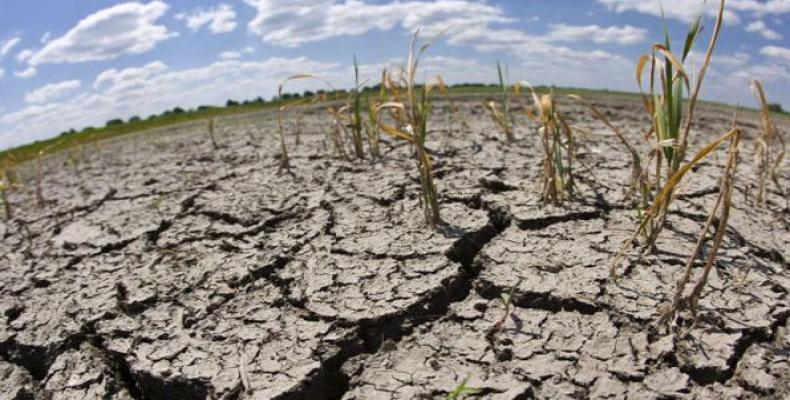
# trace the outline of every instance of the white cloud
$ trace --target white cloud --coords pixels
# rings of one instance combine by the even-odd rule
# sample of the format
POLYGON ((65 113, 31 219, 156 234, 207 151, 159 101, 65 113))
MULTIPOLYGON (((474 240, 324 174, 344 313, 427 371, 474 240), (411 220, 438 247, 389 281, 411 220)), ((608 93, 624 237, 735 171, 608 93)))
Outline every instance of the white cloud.
POLYGON ((137 54, 150 51, 160 42, 176 36, 178 33, 170 32, 164 25, 157 25, 156 21, 166 13, 169 7, 162 1, 156 0, 146 4, 135 2, 122 3, 93 13, 80 21, 64 35, 47 42, 44 47, 34 52, 27 60, 32 66, 48 63, 75 63, 113 59, 126 54, 137 54))
POLYGON ((50 40, 51 36, 51 32, 47 31, 42 36, 40 40, 41 43, 43 44, 47 43, 50 40))
POLYGON ((103 87, 113 90, 123 90, 138 86, 142 86, 146 85, 148 80, 165 72, 169 67, 160 61, 155 61, 140 67, 132 67, 121 70, 113 69, 106 70, 98 75, 93 84, 93 88, 96 89, 103 87))
POLYGON ((647 33, 645 29, 635 27, 628 25, 621 27, 614 26, 608 27, 601 27, 597 25, 579 26, 574 26, 563 24, 555 24, 551 26, 551 30, 548 36, 548 40, 573 42, 580 41, 591 41, 595 43, 615 43, 625 45, 639 43, 645 41, 647 33))
POLYGON ((13 76, 23 79, 27 79, 33 77, 37 74, 37 70, 36 68, 31 66, 21 71, 15 71, 13 76))
POLYGON ((506 16, 502 9, 487 4, 461 0, 415 1, 395 2, 386 4, 370 3, 358 0, 349 0, 342 3, 334 0, 243 0, 257 9, 257 16, 247 25, 250 32, 261 37, 263 41, 271 44, 294 47, 306 43, 341 36, 358 35, 374 30, 388 30, 398 25, 409 31, 422 27, 426 35, 430 36, 449 26, 461 29, 476 26, 481 26, 497 22, 513 22, 512 18, 506 16))
POLYGON ((778 40, 783 38, 783 36, 777 32, 771 29, 761 20, 756 20, 746 26, 745 31, 751 32, 759 34, 768 40, 778 40))
MULTIPOLYGON (((598 0, 598 2, 619 13, 630 11, 638 12, 660 17, 663 13, 667 17, 687 22, 691 22, 699 16, 704 15, 710 17, 715 17, 718 13, 719 5, 719 1, 687 0, 598 0)), ((732 24, 739 24, 741 19, 739 15, 733 11, 732 3, 728 1, 728 5, 725 9, 725 19, 732 24)))
POLYGON ((11 52, 14 47, 21 41, 21 37, 14 37, 5 41, 0 44, 0 58, 1 58, 10 52, 11 52))
POLYGON ((4 77, 5 73, 5 71, 4 70, 0 68, 0 79, 2 79, 4 77))
POLYGON ((185 20, 188 28, 195 32, 207 25, 209 30, 213 33, 224 33, 233 31, 237 27, 236 18, 236 14, 232 6, 228 4, 222 3, 218 7, 208 9, 198 8, 188 13, 182 13, 175 16, 180 20, 185 20))
POLYGON ((790 48, 786 48, 777 46, 764 46, 760 51, 761 54, 774 59, 790 62, 790 48))
POLYGON ((34 51, 31 49, 23 49, 23 50, 16 54, 15 59, 19 62, 23 63, 27 61, 34 55, 34 51))
MULTIPOLYGON (((260 61, 221 61, 195 68, 175 70, 158 61, 140 67, 118 70, 112 69, 98 75, 94 84, 70 96, 46 103, 30 104, 21 109, 0 116, 0 142, 2 147, 19 144, 54 135, 61 131, 92 125, 102 125, 107 120, 120 117, 127 118, 133 115, 145 116, 176 107, 189 108, 204 104, 224 104, 227 99, 243 99, 270 95, 276 92, 277 84, 288 76, 301 72, 312 72, 336 80, 340 65, 315 61, 304 57, 294 58, 272 58, 260 61)), ((317 84, 305 81, 289 84, 289 90, 317 89, 317 84)), ((347 81, 352 77, 344 72, 347 81)))
POLYGON ((750 62, 751 56, 747 53, 741 52, 725 55, 714 55, 712 58, 712 65, 723 65, 731 67, 740 67, 744 66, 750 62))
POLYGON ((49 84, 25 94, 25 102, 35 104, 45 103, 61 97, 81 87, 81 82, 78 80, 71 80, 49 84))
MULTIPOLYGON (((598 2, 617 12, 633 11, 661 17, 662 10, 667 17, 689 22, 694 20, 697 16, 702 15, 713 17, 717 15, 720 1, 714 0, 598 0, 598 2)), ((778 15, 790 13, 790 0, 770 0, 766 1, 748 0, 728 0, 725 4, 725 20, 731 24, 738 24, 741 20, 741 14, 745 13, 757 17, 768 15, 778 15)))
POLYGON ((755 15, 760 16, 772 14, 781 14, 790 13, 790 1, 786 0, 771 0, 760 2, 762 1, 750 0, 731 0, 727 3, 730 8, 740 11, 750 12, 755 15))
POLYGON ((255 51, 251 46, 247 46, 240 50, 226 51, 220 53, 219 57, 224 60, 229 60, 240 59, 244 55, 251 54, 255 51))
POLYGON ((622 88, 626 80, 625 76, 631 76, 632 62, 620 56, 596 49, 578 50, 555 43, 580 37, 581 30, 599 35, 588 37, 591 42, 633 43, 643 38, 645 33, 634 27, 589 27, 557 26, 554 35, 532 35, 520 30, 500 28, 495 25, 516 22, 503 8, 488 3, 463 0, 445 0, 431 1, 415 0, 387 3, 375 3, 358 0, 339 1, 335 0, 244 0, 257 9, 257 15, 249 24, 248 29, 267 43, 280 46, 295 46, 340 36, 358 35, 374 30, 387 30, 397 26, 409 32, 421 28, 425 38, 443 32, 443 37, 450 45, 469 46, 479 51, 510 53, 535 69, 540 76, 560 83, 563 75, 578 84, 585 79, 594 84, 600 84, 600 79, 593 79, 592 69, 613 71, 617 87, 622 88))

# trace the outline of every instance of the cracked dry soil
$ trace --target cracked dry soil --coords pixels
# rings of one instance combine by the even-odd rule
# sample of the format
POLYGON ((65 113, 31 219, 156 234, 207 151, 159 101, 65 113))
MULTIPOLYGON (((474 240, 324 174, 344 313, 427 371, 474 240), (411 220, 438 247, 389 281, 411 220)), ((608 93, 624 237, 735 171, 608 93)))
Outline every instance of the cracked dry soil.
MULTIPOLYGON (((607 280, 608 261, 634 228, 638 216, 625 196, 630 162, 615 138, 579 106, 561 104, 574 126, 587 132, 578 136, 580 164, 576 169, 577 195, 563 207, 542 206, 539 200, 540 153, 534 127, 520 119, 517 142, 506 146, 476 97, 457 101, 468 126, 443 102, 437 103, 429 149, 433 149, 444 224, 437 232, 424 227, 414 163, 405 144, 385 141, 381 161, 345 161, 332 157, 326 115, 319 109, 300 110, 287 119, 301 119, 300 144, 288 133, 293 173, 278 175, 276 127, 271 112, 219 120, 221 149, 214 151, 201 122, 110 141, 89 149, 75 170, 64 154, 47 158, 44 191, 49 206, 36 209, 31 189, 10 193, 17 219, 0 223, 0 399, 442 399, 467 376, 479 399, 788 398, 790 377, 789 226, 787 200, 771 185, 766 210, 753 206, 748 195, 752 178, 750 142, 759 129, 753 113, 740 117, 745 136, 730 224, 694 328, 674 335, 654 326, 716 195, 719 163, 714 157, 693 173, 674 206, 655 253, 632 258, 619 283, 607 280), (505 309, 498 297, 514 289, 514 309, 498 334, 488 334, 505 309)), ((636 143, 648 123, 635 99, 597 97, 595 101, 636 143)), ((701 112, 694 130, 692 149, 730 126, 731 111, 709 107, 701 112)), ((780 174, 785 188, 790 186, 786 167, 780 174)))

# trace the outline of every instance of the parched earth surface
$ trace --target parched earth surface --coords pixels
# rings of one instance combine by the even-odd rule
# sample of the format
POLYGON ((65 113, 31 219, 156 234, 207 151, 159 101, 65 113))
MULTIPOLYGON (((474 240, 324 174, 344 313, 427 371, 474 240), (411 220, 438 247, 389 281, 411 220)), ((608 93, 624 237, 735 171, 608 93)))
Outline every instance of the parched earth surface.
MULTIPOLYGON (((381 160, 345 160, 333 156, 328 116, 319 108, 287 116, 292 170, 278 175, 279 151, 273 115, 265 113, 219 120, 219 149, 214 149, 201 122, 88 146, 81 156, 56 155, 45 160, 43 190, 47 207, 36 208, 28 169, 18 171, 29 185, 10 194, 16 219, 0 222, 0 399, 442 399, 467 378, 467 386, 480 389, 472 398, 511 400, 530 399, 786 398, 790 392, 790 269, 790 215, 786 199, 770 184, 765 208, 753 203, 752 141, 759 128, 754 114, 740 116, 744 137, 730 223, 694 324, 685 312, 668 328, 656 325, 717 194, 723 151, 696 170, 681 190, 653 253, 630 252, 615 283, 607 278, 609 261, 634 231, 638 214, 627 194, 631 160, 618 141, 584 109, 564 101, 560 106, 579 132, 575 196, 561 208, 540 204, 540 150, 534 127, 519 116, 516 143, 505 144, 477 98, 454 101, 460 112, 438 102, 428 145, 434 155, 443 224, 435 231, 424 226, 415 165, 407 145, 384 139, 381 160), (507 315, 501 295, 513 292, 513 309, 507 315), (298 119, 300 128, 299 145, 293 130, 298 119)), ((643 152, 649 150, 641 139, 649 122, 634 98, 602 97, 594 100, 643 152)), ((731 110, 710 108, 701 112, 693 131, 692 149, 730 128, 731 110)), ((787 166, 779 172, 782 185, 790 187, 787 166)))

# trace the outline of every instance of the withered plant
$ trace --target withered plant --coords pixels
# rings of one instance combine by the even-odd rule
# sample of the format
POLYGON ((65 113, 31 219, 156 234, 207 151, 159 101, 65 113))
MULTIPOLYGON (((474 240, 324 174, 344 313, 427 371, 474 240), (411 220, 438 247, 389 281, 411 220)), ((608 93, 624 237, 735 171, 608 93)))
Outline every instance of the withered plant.
POLYGON ((302 80, 316 80, 326 84, 333 92, 334 90, 331 84, 325 80, 311 74, 298 74, 289 77, 282 81, 278 87, 277 123, 281 147, 280 162, 278 170, 280 174, 283 170, 290 171, 290 161, 285 140, 285 132, 283 120, 283 113, 288 108, 308 102, 318 100, 319 96, 314 96, 314 99, 305 99, 298 101, 286 103, 283 98, 283 89, 285 84, 291 81, 302 80))
MULTIPOLYGON (((721 144, 734 139, 734 137, 740 135, 740 131, 734 126, 731 130, 718 138, 710 142, 696 153, 689 162, 682 164, 675 174, 669 177, 655 197, 651 206, 647 209, 638 226, 632 238, 624 244, 623 248, 618 253, 610 266, 610 275, 612 279, 617 279, 617 274, 616 269, 626 252, 631 243, 636 242, 641 232, 645 231, 647 225, 656 218, 662 210, 666 210, 672 199, 672 194, 688 172, 689 172, 709 155, 715 151, 721 144)), ((734 142, 737 146, 739 139, 734 142)))
POLYGON ((484 101, 484 105, 489 112, 493 120, 502 131, 505 136, 508 143, 514 140, 513 131, 514 125, 510 110, 510 87, 506 81, 506 74, 503 70, 501 64, 497 61, 498 84, 500 98, 499 102, 492 100, 484 101))
POLYGON ((8 191, 11 187, 11 183, 7 173, 4 168, 0 173, 0 200, 2 200, 4 209, 5 217, 8 221, 14 218, 12 206, 8 199, 8 191))
MULTIPOLYGON (((666 26, 664 43, 656 43, 652 45, 650 54, 641 56, 636 66, 636 77, 645 108, 652 120, 651 130, 655 152, 660 154, 655 156, 656 162, 656 182, 653 187, 662 187, 660 183, 662 156, 666 163, 665 172, 666 181, 677 175, 688 149, 690 131, 701 88, 722 28, 724 12, 725 0, 721 0, 716 21, 701 68, 696 75, 696 80, 692 83, 684 67, 684 63, 690 54, 699 35, 702 30, 701 17, 697 18, 688 30, 680 58, 672 52, 672 43, 666 26), (649 64, 649 93, 644 93, 642 82, 644 71, 649 64), (688 93, 691 97, 685 98, 683 93, 688 93), (686 107, 684 114, 684 100, 686 107)), ((668 191, 666 201, 658 202, 660 208, 644 215, 647 219, 640 222, 640 228, 645 237, 648 248, 653 248, 657 237, 664 225, 673 192, 676 185, 663 185, 668 191)))
POLYGON ((575 155, 575 147, 573 131, 557 109, 553 93, 539 95, 531 86, 525 83, 531 93, 537 114, 530 113, 530 117, 539 124, 538 134, 544 155, 542 165, 542 198, 545 203, 551 203, 555 205, 561 205, 574 192, 573 169, 573 163, 575 155))
POLYGON ((215 118, 213 115, 209 118, 207 126, 208 134, 209 138, 214 150, 219 150, 220 148, 215 136, 215 127, 216 125, 215 118))
POLYGON ((768 105, 763 85, 760 81, 754 80, 751 84, 754 93, 760 108, 760 120, 761 128, 760 135, 756 137, 754 144, 755 144, 754 168, 755 172, 756 201, 762 207, 766 206, 765 194, 768 180, 770 177, 779 192, 784 196, 785 192, 779 181, 777 172, 780 167, 785 155, 785 142, 781 132, 777 128, 772 118, 768 105))
POLYGON ((699 301, 703 290, 708 280, 709 274, 715 263, 718 250, 721 246, 726 230, 730 211, 734 176, 738 161, 738 150, 741 134, 737 128, 733 128, 732 133, 727 135, 730 141, 727 159, 721 176, 718 196, 700 233, 694 249, 687 261, 684 272, 676 283, 675 291, 672 302, 662 315, 659 322, 665 324, 672 320, 677 313, 684 310, 689 310, 696 320, 699 301), (691 278, 693 265, 701 255, 702 249, 709 234, 710 228, 715 224, 716 228, 713 234, 712 243, 708 251, 703 270, 689 294, 684 296, 685 289, 691 278))
POLYGON ((377 114, 384 110, 389 110, 395 124, 391 125, 384 122, 380 116, 375 117, 379 127, 387 134, 395 138, 405 140, 411 143, 419 175, 421 190, 421 202, 427 223, 435 229, 441 220, 439 211, 437 190, 433 176, 433 162, 425 147, 426 140, 428 133, 428 121, 430 117, 432 108, 431 93, 436 88, 444 90, 443 80, 436 78, 418 86, 415 81, 420 58, 430 45, 430 41, 417 48, 419 29, 413 36, 410 43, 406 68, 401 70, 400 76, 396 79, 385 72, 382 84, 387 89, 389 101, 377 107, 377 114))

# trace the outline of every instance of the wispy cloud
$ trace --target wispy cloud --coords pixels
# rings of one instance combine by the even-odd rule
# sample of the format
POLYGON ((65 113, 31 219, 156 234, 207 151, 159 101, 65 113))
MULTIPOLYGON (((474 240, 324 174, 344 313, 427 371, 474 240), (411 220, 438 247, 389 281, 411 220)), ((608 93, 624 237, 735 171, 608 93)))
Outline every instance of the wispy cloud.
POLYGON ((31 66, 23 70, 17 71, 14 72, 14 76, 23 79, 28 79, 33 77, 37 74, 37 70, 35 67, 31 66))
POLYGON ((766 46, 761 48, 760 53, 766 56, 774 59, 783 61, 790 62, 790 48, 788 48, 777 46, 766 46))
POLYGON ((247 46, 240 50, 224 51, 220 53, 219 57, 224 60, 231 60, 240 59, 242 56, 251 54, 255 51, 253 47, 247 46))
POLYGON ((175 15, 176 19, 185 21, 188 28, 194 32, 198 31, 205 26, 213 33, 225 33, 233 31, 237 27, 236 18, 236 13, 231 5, 223 3, 216 7, 207 9, 198 8, 188 13, 182 13, 175 15))
POLYGON ((590 41, 596 43, 603 43, 632 44, 644 42, 647 34, 647 30, 628 25, 621 27, 616 26, 602 27, 596 25, 578 26, 574 26, 563 24, 555 24, 551 26, 551 30, 546 39, 549 41, 560 41, 569 42, 590 41))
POLYGON ((745 31, 756 33, 760 35, 764 38, 768 40, 779 40, 783 38, 783 36, 777 32, 771 29, 766 25, 764 21, 760 20, 756 20, 745 27, 745 31))
POLYGON ((11 52, 16 45, 21 41, 21 37, 16 36, 18 37, 13 37, 0 43, 0 58, 11 52))
POLYGON ((65 81, 46 85, 40 88, 27 93, 25 96, 25 100, 27 103, 36 104, 48 102, 61 97, 81 87, 81 82, 78 80, 68 80, 70 81, 65 81))

